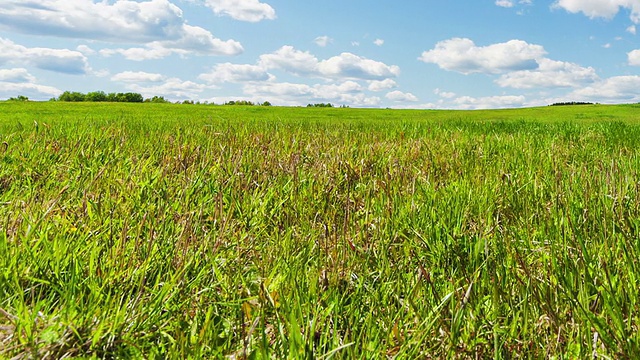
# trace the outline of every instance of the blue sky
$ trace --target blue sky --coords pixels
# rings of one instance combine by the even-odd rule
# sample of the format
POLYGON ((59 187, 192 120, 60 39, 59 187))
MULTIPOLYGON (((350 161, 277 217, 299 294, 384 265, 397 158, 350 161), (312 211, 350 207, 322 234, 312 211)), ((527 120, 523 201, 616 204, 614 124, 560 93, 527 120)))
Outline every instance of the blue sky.
POLYGON ((473 109, 536 106, 565 101, 585 101, 605 103, 640 102, 640 42, 636 33, 640 24, 640 0, 408 0, 400 1, 330 0, 320 1, 297 0, 3 0, 0 9, 0 100, 23 94, 34 100, 47 100, 65 91, 140 92, 144 97, 162 96, 175 102, 186 99, 219 103, 232 100, 268 101, 275 105, 303 105, 319 102, 361 107, 473 109))

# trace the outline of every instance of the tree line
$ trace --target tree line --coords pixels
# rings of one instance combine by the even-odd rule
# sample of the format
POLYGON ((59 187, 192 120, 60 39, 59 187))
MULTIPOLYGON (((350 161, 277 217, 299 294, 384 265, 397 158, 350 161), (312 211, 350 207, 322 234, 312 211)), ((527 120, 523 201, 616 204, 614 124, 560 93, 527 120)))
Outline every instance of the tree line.
MULTIPOLYGON (((155 96, 145 99, 141 94, 132 92, 122 93, 106 93, 102 91, 98 91, 86 93, 66 91, 56 98, 51 99, 52 101, 75 102, 106 102, 153 103, 172 103, 161 96, 155 96)), ((223 105, 261 106, 271 106, 270 102, 266 101, 262 103, 256 103, 245 100, 237 100, 223 103, 223 105)), ((186 104, 201 104, 201 101, 186 100, 182 101, 178 101, 175 103, 186 104)), ((213 102, 205 102, 202 104, 215 105, 213 102)))
MULTIPOLYGON (((172 103, 162 96, 155 96, 145 99, 141 94, 132 92, 120 93, 106 93, 103 91, 98 91, 86 93, 78 92, 66 91, 57 97, 52 98, 48 101, 73 102, 118 102, 141 103, 172 103)), ((221 105, 259 106, 273 106, 269 101, 258 103, 245 100, 226 101, 221 105)), ((217 105, 213 102, 204 101, 203 102, 191 100, 175 101, 176 104, 192 104, 217 105)), ((15 97, 10 97, 7 101, 30 101, 28 97, 23 95, 15 97)))
MULTIPOLYGON (((130 92, 122 93, 107 93, 103 91, 97 91, 85 93, 73 91, 66 91, 57 97, 52 98, 48 101, 73 102, 116 102, 139 103, 171 103, 171 101, 167 100, 162 96, 154 96, 146 99, 139 93, 130 92)), ((233 100, 222 103, 222 105, 257 106, 273 106, 269 101, 259 102, 254 102, 246 100, 233 100)), ((213 102, 203 101, 205 102, 190 100, 176 101, 175 104, 192 104, 217 105, 213 102)), ((330 103, 317 103, 313 104, 308 104, 307 107, 331 108, 336 107, 330 103)), ((18 96, 9 98, 8 101, 29 101, 28 97, 20 95, 18 96)), ((347 105, 341 105, 340 108, 347 108, 347 105)))
POLYGON ((594 103, 588 102, 577 102, 574 101, 570 102, 557 102, 550 105, 551 106, 564 106, 581 105, 594 105, 594 103))

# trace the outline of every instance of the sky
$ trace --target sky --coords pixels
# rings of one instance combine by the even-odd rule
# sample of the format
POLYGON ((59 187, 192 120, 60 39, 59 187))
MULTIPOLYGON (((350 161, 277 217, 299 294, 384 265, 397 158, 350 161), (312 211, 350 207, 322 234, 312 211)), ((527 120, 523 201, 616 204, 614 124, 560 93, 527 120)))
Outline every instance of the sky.
POLYGON ((640 103, 640 0, 321 0, 0 0, 0 100, 22 95, 34 100, 48 100, 66 91, 138 92, 146 98, 162 96, 171 101, 189 100, 218 103, 241 100, 284 106, 303 106, 322 102, 355 107, 455 109, 512 108, 546 105, 557 102, 579 101, 603 103, 640 103))

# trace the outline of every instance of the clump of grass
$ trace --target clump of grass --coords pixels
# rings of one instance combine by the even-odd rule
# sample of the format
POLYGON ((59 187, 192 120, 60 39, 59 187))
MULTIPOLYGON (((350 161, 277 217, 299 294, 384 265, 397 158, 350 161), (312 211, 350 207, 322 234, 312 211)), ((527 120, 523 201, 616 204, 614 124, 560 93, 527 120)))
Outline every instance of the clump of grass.
POLYGON ((389 111, 385 110, 188 107, 170 105, 0 104, 13 117, 0 119, 0 141, 8 143, 0 157, 0 356, 12 358, 112 357, 181 358, 322 358, 389 357, 408 358, 629 357, 638 352, 637 303, 639 206, 638 147, 640 128, 631 115, 632 107, 549 108, 475 112, 389 111))

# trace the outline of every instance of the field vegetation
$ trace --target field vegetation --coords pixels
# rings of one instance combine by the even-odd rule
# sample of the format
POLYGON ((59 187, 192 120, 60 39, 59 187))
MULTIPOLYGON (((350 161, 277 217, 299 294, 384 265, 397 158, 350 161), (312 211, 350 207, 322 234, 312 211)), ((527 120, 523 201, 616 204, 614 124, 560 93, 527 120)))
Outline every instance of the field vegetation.
POLYGON ((0 358, 225 358, 229 359, 300 358, 630 358, 640 353, 638 328, 640 312, 640 105, 590 105, 478 111, 432 111, 108 103, 0 102, 0 358))

